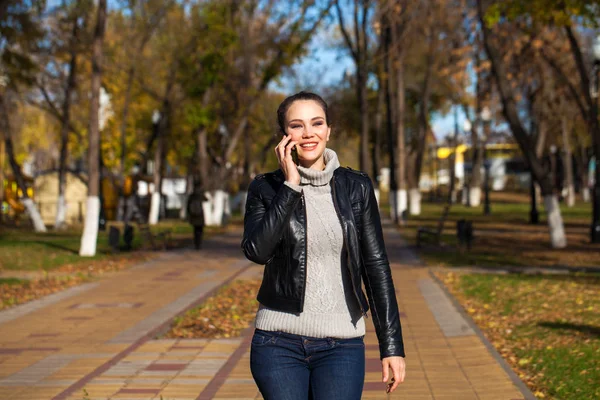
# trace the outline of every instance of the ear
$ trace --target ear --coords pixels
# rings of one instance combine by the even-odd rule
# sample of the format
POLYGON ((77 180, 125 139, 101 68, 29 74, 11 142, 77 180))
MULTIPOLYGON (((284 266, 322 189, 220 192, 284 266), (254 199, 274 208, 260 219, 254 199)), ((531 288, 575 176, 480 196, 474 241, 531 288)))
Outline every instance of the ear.
POLYGON ((327 132, 326 141, 329 141, 330 136, 331 132, 331 128, 329 127, 327 132))

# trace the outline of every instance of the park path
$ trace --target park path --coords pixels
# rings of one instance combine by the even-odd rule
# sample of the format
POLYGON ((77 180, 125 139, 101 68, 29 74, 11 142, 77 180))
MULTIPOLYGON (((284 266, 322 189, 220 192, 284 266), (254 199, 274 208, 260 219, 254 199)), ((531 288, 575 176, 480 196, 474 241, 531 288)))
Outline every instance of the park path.
MULTIPOLYGON (((212 290, 231 279, 255 279, 261 277, 261 267, 251 265, 240 256, 238 231, 207 241, 206 251, 167 253, 155 260, 85 287, 80 287, 64 298, 46 299, 22 310, 22 315, 0 313, 0 399, 18 400, 157 399, 171 400, 182 399, 261 399, 249 370, 249 354, 252 329, 248 328, 239 339, 153 339, 174 315, 209 295, 212 290)), ((408 247, 395 229, 387 225, 384 232, 397 291, 407 356, 407 379, 394 394, 387 396, 380 380, 381 372, 377 342, 371 321, 367 320, 366 353, 366 376, 363 399, 457 400, 480 399, 517 400, 534 398, 485 339, 408 247)))

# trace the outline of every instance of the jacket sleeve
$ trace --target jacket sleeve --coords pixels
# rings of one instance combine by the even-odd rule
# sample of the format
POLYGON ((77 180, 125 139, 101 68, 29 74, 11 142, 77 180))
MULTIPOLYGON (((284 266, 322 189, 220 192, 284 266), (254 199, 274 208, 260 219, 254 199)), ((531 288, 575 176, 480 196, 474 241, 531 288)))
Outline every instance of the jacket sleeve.
POLYGON ((244 233, 241 246, 245 255, 249 260, 259 264, 266 264, 273 255, 291 215, 301 198, 302 193, 293 189, 284 183, 273 198, 270 204, 265 204, 261 191, 261 186, 265 183, 262 177, 258 177, 249 185, 244 222, 244 233))
POLYGON ((379 344, 381 358, 392 356, 405 356, 400 320, 395 291, 388 259, 386 252, 378 207, 371 181, 367 178, 363 190, 364 202, 362 218, 362 234, 361 249, 364 267, 363 278, 367 292, 373 320, 379 344))

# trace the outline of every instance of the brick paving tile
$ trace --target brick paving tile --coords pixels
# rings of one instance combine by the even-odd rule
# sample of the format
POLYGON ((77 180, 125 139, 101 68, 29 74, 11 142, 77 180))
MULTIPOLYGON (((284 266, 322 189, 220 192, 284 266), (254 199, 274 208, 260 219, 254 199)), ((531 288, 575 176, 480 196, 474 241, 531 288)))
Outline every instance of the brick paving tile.
MULTIPOLYGON (((114 276, 89 289, 26 312, 20 317, 11 316, 11 324, 0 324, 0 400, 11 394, 15 400, 49 399, 62 392, 55 400, 82 400, 85 388, 90 399, 157 399, 162 395, 164 400, 246 399, 262 399, 249 370, 250 328, 238 339, 173 339, 151 340, 147 333, 161 325, 167 316, 172 315, 185 304, 191 303, 190 294, 207 293, 235 274, 244 279, 261 278, 262 266, 249 266, 240 256, 238 232, 213 241, 211 249, 198 253, 189 251, 167 253, 160 259, 114 276), (45 363, 58 370, 38 380, 33 386, 3 386, 6 379, 52 356, 61 354, 70 356, 45 363), (5 339, 7 330, 18 327, 18 338, 5 339)), ((428 400, 432 399, 529 400, 533 398, 528 391, 522 392, 479 336, 470 329, 471 325, 454 306, 430 275, 428 269, 419 265, 395 230, 387 227, 385 233, 399 305, 407 355, 407 380, 395 393, 387 395, 381 379, 379 348, 372 323, 368 320, 365 340, 366 372, 363 399, 393 399, 428 400)), ((24 377, 34 380, 35 373, 24 377)))
MULTIPOLYGON (((50 399, 83 398, 83 388, 90 387, 90 397, 108 397, 123 389, 117 398, 127 394, 126 381, 132 378, 159 378, 163 382, 171 380, 206 348, 207 340, 186 341, 187 348, 177 348, 178 340, 152 340, 152 334, 168 324, 174 316, 210 294, 225 282, 244 272, 251 264, 243 258, 239 247, 240 230, 207 240, 202 253, 188 250, 163 253, 155 260, 111 275, 91 285, 86 285, 59 296, 49 296, 33 303, 15 307, 0 313, 0 399, 50 399), (156 372, 158 376, 143 376, 156 372), (210 274, 200 275, 210 269, 210 274), (149 371, 143 370, 150 365, 149 371)), ((217 343, 208 352, 224 354, 223 359, 236 347, 236 340, 229 340, 222 343, 217 343)))

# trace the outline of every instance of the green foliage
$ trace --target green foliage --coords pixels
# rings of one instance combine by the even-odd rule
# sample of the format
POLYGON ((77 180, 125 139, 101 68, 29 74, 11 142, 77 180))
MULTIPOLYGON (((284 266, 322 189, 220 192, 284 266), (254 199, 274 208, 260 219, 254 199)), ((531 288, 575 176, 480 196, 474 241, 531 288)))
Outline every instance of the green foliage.
POLYGON ((43 31, 40 25, 39 17, 45 6, 45 0, 30 0, 26 1, 14 0, 5 0, 0 5, 0 78, 6 82, 0 83, 0 89, 4 85, 15 88, 20 84, 31 84, 35 78, 37 67, 32 54, 37 50, 40 41, 43 37, 43 31))
POLYGON ((521 17, 526 17, 537 22, 545 24, 564 26, 565 25, 572 25, 574 17, 581 23, 590 27, 598 27, 598 19, 600 16, 600 1, 596 0, 565 0, 561 1, 551 0, 503 0, 494 3, 488 10, 486 14, 486 23, 493 24, 498 22, 504 17, 511 20, 521 17))

